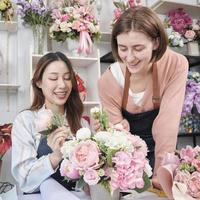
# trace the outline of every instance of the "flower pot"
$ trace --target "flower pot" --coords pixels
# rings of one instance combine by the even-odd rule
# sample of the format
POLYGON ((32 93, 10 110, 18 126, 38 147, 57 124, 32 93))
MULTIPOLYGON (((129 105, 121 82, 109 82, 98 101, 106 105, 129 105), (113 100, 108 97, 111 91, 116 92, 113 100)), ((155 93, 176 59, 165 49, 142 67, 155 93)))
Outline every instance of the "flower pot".
POLYGON ((115 190, 113 193, 113 195, 111 195, 101 184, 97 184, 95 185, 91 185, 90 187, 90 191, 91 199, 94 200, 119 200, 120 198, 120 194, 119 190, 115 190))
POLYGON ((194 41, 190 42, 188 42, 187 45, 188 55, 195 56, 199 56, 200 54, 199 50, 199 46, 198 42, 194 41))
POLYGON ((33 32, 34 46, 34 50, 33 50, 35 54, 43 54, 44 46, 45 31, 45 27, 42 25, 37 25, 33 26, 33 32))

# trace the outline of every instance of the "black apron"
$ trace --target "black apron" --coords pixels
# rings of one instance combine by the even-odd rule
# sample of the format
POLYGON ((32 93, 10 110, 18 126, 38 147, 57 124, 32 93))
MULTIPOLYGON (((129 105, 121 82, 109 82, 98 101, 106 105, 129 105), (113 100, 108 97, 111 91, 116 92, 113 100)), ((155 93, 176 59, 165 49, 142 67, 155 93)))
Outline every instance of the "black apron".
MULTIPOLYGON (((67 189, 71 191, 72 190, 74 190, 75 186, 75 181, 69 181, 69 182, 65 180, 64 182, 64 177, 60 175, 60 169, 59 171, 60 165, 59 163, 59 166, 56 172, 50 176, 53 178, 67 189)), ((51 148, 47 145, 47 138, 45 137, 41 137, 41 139, 38 147, 37 154, 37 158, 39 158, 44 155, 48 155, 49 153, 53 153, 52 152, 51 148)))
POLYGON ((155 142, 153 138, 152 132, 152 128, 154 120, 158 114, 159 110, 160 102, 160 98, 158 84, 157 70, 157 66, 155 62, 153 65, 153 96, 152 100, 154 105, 154 109, 149 111, 134 114, 129 112, 125 109, 127 104, 128 98, 128 94, 130 83, 130 72, 126 69, 125 79, 125 83, 122 102, 122 112, 123 118, 127 120, 129 123, 130 127, 130 131, 132 134, 140 136, 146 143, 149 151, 147 157, 149 160, 151 167, 154 168, 155 156, 154 152, 155 146, 155 142))

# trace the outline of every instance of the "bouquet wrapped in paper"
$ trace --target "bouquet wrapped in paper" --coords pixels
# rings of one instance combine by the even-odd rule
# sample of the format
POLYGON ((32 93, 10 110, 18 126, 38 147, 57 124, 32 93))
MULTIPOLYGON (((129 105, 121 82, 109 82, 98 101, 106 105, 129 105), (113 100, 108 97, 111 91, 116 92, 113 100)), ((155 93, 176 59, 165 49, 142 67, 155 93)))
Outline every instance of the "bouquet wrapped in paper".
POLYGON ((199 200, 200 198, 200 147, 198 146, 197 145, 194 149, 190 146, 186 146, 186 148, 182 148, 179 153, 167 153, 163 160, 162 165, 158 170, 158 173, 157 173, 159 181, 168 198, 170 199, 181 200, 199 200))

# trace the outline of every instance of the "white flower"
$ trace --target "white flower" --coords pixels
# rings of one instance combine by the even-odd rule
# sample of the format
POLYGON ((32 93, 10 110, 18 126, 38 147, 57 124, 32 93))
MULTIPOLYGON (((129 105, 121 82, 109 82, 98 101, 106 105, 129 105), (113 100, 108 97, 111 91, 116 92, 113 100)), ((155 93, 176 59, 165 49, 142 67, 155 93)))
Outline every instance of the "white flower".
POLYGON ((101 112, 100 111, 100 108, 98 107, 94 107, 90 109, 90 113, 92 114, 101 112))
POLYGON ((75 140, 68 140, 70 141, 66 141, 61 148, 61 153, 63 154, 63 158, 69 158, 71 153, 75 146, 78 142, 75 140))
POLYGON ((71 29, 69 28, 68 23, 64 21, 65 22, 61 22, 60 24, 60 28, 62 32, 70 32, 71 29))
POLYGON ((145 172, 148 176, 149 177, 153 176, 152 175, 152 169, 148 162, 146 162, 145 167, 145 171, 144 169, 145 172))
POLYGON ((91 132, 89 128, 83 128, 79 129, 76 133, 76 138, 79 140, 85 140, 90 138, 91 136, 91 132))
POLYGON ((97 132, 94 136, 94 138, 97 142, 101 142, 104 143, 109 140, 110 140, 111 136, 111 133, 106 131, 101 131, 97 132))

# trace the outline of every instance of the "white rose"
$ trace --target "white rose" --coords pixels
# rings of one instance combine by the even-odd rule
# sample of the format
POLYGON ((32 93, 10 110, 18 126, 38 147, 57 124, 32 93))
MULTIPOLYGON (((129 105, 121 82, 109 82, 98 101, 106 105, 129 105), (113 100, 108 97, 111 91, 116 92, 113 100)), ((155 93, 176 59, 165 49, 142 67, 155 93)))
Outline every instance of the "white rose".
POLYGON ((152 169, 148 162, 145 164, 145 171, 144 169, 145 172, 148 176, 149 177, 153 176, 152 175, 152 169))
POLYGON ((79 140, 85 140, 91 138, 91 132, 89 128, 83 128, 79 129, 76 133, 76 138, 79 140))

